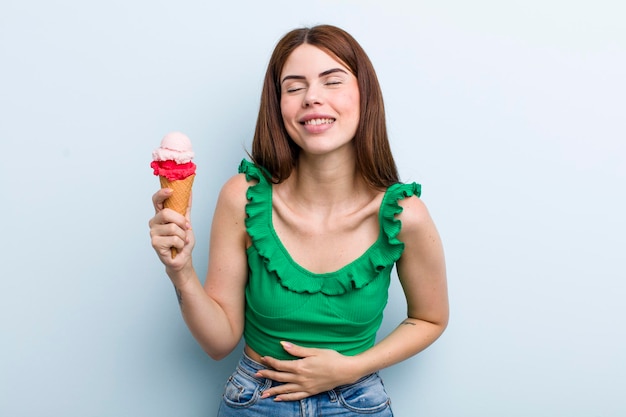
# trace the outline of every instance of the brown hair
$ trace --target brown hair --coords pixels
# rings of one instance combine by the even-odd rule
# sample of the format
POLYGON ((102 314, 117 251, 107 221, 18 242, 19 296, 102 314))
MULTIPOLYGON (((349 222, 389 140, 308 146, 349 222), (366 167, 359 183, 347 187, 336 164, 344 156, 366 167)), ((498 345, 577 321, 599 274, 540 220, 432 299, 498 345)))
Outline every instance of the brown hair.
POLYGON ((382 94, 373 65, 362 48, 354 38, 342 29, 329 25, 321 25, 308 28, 294 29, 286 34, 277 44, 269 61, 262 90, 260 107, 252 147, 252 158, 255 163, 265 168, 276 184, 288 178, 297 162, 299 148, 289 137, 281 117, 280 98, 281 94, 280 75, 287 58, 299 45, 308 44, 315 46, 336 57, 350 69, 357 79, 360 96, 360 120, 354 139, 357 170, 368 184, 376 188, 385 188, 399 181, 397 170, 389 145, 382 94))

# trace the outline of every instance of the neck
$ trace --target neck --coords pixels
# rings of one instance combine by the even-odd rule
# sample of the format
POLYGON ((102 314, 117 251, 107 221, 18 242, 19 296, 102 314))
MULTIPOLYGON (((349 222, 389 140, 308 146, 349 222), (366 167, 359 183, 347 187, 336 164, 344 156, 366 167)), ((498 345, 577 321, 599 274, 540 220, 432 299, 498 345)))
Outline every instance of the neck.
POLYGON ((301 204, 313 208, 331 210, 351 207, 360 200, 358 197, 371 192, 357 171, 353 153, 348 157, 341 158, 325 156, 319 157, 311 156, 301 157, 294 171, 285 183, 286 189, 292 198, 301 204))

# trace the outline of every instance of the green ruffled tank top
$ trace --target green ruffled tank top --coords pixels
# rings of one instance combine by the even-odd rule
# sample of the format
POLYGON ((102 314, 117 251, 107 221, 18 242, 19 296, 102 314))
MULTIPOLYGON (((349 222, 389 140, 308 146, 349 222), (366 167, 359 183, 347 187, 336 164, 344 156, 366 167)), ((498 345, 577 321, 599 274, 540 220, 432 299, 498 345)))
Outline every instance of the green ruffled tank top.
POLYGON ((420 196, 422 187, 418 184, 394 184, 386 190, 379 211, 380 232, 377 240, 358 258, 337 271, 326 273, 315 273, 308 271, 293 260, 274 230, 272 220, 272 185, 263 174, 259 167, 244 159, 240 164, 239 172, 245 174, 248 181, 256 181, 247 190, 246 227, 253 244, 247 249, 249 275, 246 290, 246 303, 244 337, 247 344, 262 356, 270 356, 280 359, 295 359, 280 346, 280 341, 288 341, 302 346, 333 349, 345 355, 357 355, 373 346, 383 317, 383 311, 387 302, 391 271, 404 249, 404 244, 397 239, 402 223, 395 216, 403 210, 397 201, 410 196, 420 196))

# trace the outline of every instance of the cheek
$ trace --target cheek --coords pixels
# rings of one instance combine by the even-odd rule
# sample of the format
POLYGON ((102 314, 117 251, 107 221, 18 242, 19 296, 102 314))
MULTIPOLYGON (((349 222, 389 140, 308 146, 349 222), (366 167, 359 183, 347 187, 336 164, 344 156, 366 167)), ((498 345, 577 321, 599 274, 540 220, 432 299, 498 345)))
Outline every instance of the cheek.
POLYGON ((286 99, 281 99, 280 103, 280 107, 281 113, 283 120, 286 125, 288 120, 294 117, 297 110, 297 108, 294 108, 294 105, 290 100, 286 99))
POLYGON ((359 115, 360 103, 360 95, 358 91, 353 92, 347 92, 343 94, 340 98, 342 105, 346 111, 350 112, 354 112, 359 115))
POLYGON ((290 105, 283 100, 281 100, 281 113, 283 125, 285 128, 290 138, 294 139, 293 138, 295 130, 293 123, 294 123, 294 111, 290 111, 290 105))
POLYGON ((351 118, 355 119, 355 123, 358 123, 360 116, 360 97, 358 93, 354 94, 349 94, 344 97, 343 104, 346 114, 349 114, 351 118))

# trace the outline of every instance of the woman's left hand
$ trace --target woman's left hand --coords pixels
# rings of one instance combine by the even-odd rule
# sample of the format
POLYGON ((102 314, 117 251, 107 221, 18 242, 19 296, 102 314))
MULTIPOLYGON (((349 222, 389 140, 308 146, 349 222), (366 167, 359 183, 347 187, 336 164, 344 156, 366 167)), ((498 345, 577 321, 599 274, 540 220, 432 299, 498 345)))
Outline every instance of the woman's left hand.
POLYGON ((262 363, 272 369, 264 369, 257 372, 257 376, 284 383, 273 387, 263 392, 262 398, 268 398, 274 396, 274 401, 297 401, 325 391, 331 390, 337 386, 354 382, 361 376, 357 373, 354 364, 354 357, 346 356, 329 349, 307 348, 299 346, 286 342, 281 342, 284 349, 292 355, 301 358, 294 360, 280 360, 267 356, 262 358, 262 363))

